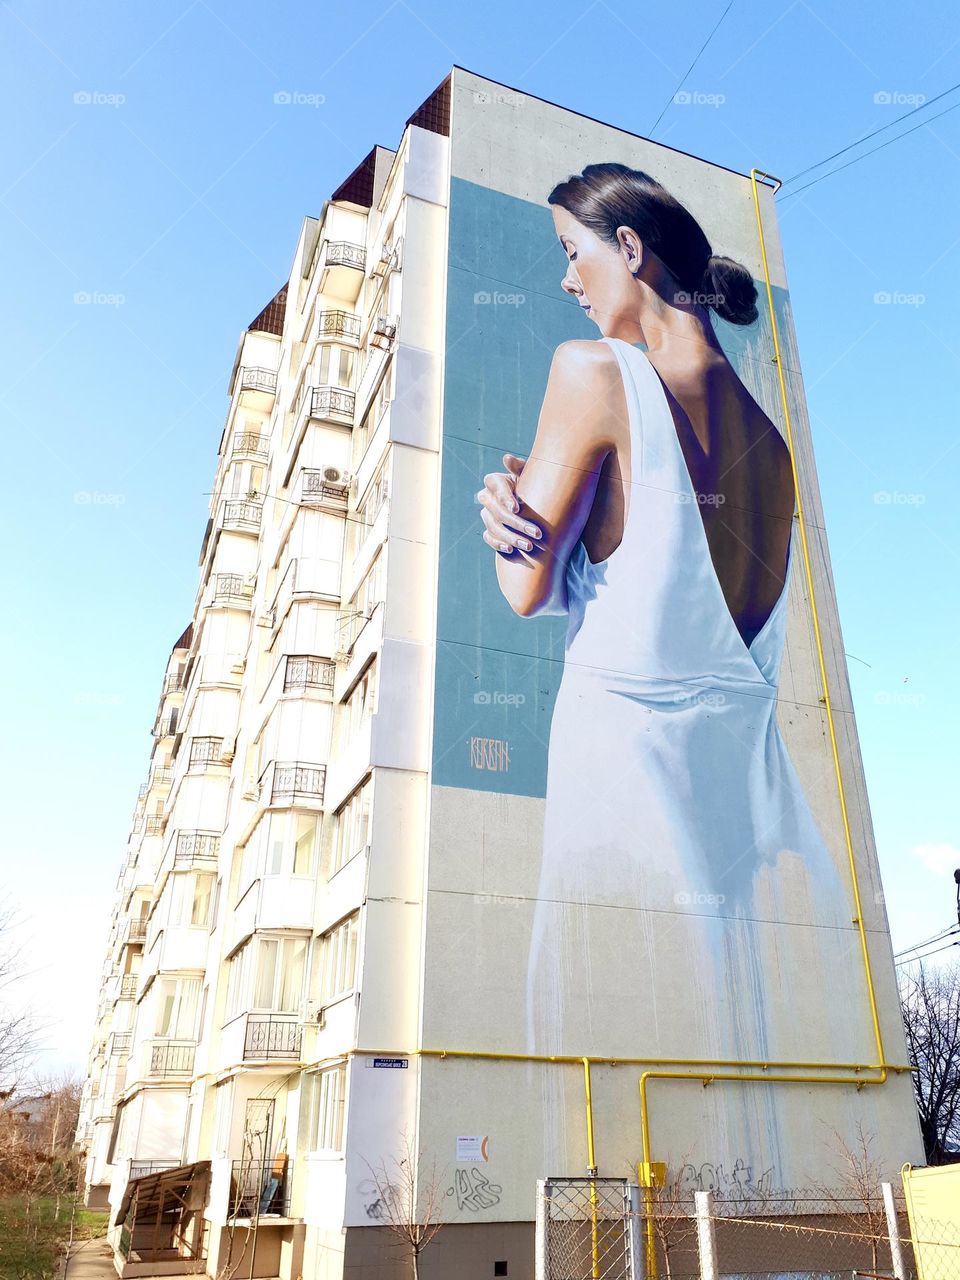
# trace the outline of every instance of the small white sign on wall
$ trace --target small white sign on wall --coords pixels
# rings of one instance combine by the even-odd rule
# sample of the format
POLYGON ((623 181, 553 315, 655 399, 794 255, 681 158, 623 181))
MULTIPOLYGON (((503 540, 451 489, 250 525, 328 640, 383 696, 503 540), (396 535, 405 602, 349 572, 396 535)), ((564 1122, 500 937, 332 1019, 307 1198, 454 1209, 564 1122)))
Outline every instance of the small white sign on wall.
POLYGON ((456 1140, 456 1162, 477 1162, 489 1160, 488 1149, 488 1136, 469 1135, 467 1136, 458 1136, 456 1140))

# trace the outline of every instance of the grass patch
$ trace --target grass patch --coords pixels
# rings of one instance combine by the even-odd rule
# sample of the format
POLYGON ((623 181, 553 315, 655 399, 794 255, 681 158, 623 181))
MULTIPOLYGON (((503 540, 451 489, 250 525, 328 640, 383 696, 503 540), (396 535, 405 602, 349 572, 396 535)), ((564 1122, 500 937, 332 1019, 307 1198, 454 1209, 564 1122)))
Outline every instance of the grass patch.
MULTIPOLYGON (((73 1200, 69 1197, 60 1198, 59 1209, 54 1196, 30 1200, 20 1197, 0 1198, 0 1280, 50 1280, 55 1275, 58 1258, 69 1237, 73 1200)), ((74 1240, 79 1241, 105 1235, 109 1215, 77 1205, 74 1223, 74 1240)))

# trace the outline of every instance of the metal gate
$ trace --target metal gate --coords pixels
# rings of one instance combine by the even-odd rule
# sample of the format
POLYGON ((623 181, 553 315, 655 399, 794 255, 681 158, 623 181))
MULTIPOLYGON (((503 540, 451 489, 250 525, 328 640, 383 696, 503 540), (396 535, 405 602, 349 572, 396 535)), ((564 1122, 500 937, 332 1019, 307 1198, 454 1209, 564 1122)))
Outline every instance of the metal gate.
POLYGON ((578 1177, 574 1178, 552 1178, 538 1182, 537 1211, 536 1280, 642 1280, 639 1226, 639 1189, 625 1179, 578 1177))

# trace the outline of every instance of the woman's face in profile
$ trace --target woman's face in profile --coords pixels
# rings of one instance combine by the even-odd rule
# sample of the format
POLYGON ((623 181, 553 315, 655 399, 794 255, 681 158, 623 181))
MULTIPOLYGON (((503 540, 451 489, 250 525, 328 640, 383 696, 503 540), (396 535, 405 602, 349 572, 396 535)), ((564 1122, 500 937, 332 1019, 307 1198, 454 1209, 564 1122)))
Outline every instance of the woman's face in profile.
POLYGON ((610 333, 618 317, 635 313, 636 307, 633 277, 625 258, 619 249, 600 239, 595 233, 578 222, 574 216, 560 206, 551 206, 555 228, 568 260, 567 270, 561 282, 561 288, 573 297, 605 336, 610 333))

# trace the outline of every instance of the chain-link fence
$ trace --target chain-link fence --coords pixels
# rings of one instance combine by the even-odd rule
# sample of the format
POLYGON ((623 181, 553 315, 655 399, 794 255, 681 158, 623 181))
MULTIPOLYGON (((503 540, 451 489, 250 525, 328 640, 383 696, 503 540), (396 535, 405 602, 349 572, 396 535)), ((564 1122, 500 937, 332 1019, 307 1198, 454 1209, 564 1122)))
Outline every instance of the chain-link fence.
POLYGON ((538 1212, 537 1280, 737 1280, 752 1276, 860 1280, 960 1280, 960 1203, 949 1220, 913 1212, 911 1224, 901 1186, 833 1191, 824 1188, 717 1196, 710 1192, 684 1193, 675 1187, 643 1188, 613 1179, 552 1179, 542 1184, 538 1212))

